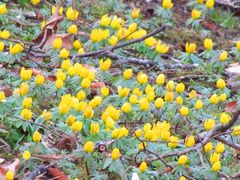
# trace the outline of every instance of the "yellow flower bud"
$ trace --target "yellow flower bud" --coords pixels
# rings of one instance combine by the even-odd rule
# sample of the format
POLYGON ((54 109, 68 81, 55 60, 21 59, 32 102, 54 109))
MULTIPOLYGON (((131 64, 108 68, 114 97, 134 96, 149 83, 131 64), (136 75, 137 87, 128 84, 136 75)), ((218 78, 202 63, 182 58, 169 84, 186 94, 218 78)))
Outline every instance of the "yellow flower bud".
POLYGON ((6 13, 7 11, 7 9, 6 4, 1 4, 0 7, 0 15, 2 15, 6 13))
POLYGON ((185 85, 182 83, 178 83, 180 84, 177 84, 176 88, 176 92, 181 93, 185 90, 185 85))
POLYGON ((96 135, 99 134, 100 129, 99 124, 95 123, 91 123, 90 128, 90 132, 92 135, 96 135))
POLYGON ((123 74, 124 79, 127 80, 131 78, 132 76, 132 69, 126 69, 123 74))
POLYGON ((221 164, 218 160, 218 162, 215 162, 212 166, 212 171, 214 171, 218 172, 221 168, 221 164))
POLYGON ((218 153, 223 153, 225 149, 224 144, 222 143, 218 143, 216 146, 215 152, 216 151, 218 153))
POLYGON ((6 39, 8 39, 11 35, 9 31, 8 30, 5 30, 1 31, 1 38, 6 39))
POLYGON ((173 6, 172 0, 163 0, 162 3, 163 8, 167 9, 171 9, 173 6))
POLYGON ((154 37, 150 37, 146 39, 145 38, 144 43, 149 47, 151 47, 155 45, 157 41, 156 40, 154 37))
POLYGON ((27 70, 26 71, 24 67, 22 67, 20 73, 20 75, 23 81, 25 81, 31 79, 32 75, 32 70, 31 69, 27 70))
POLYGON ((132 104, 136 104, 138 99, 137 95, 131 95, 129 98, 129 102, 132 104))
POLYGON ((66 15, 67 18, 73 21, 74 20, 76 20, 79 14, 80 13, 76 10, 75 10, 71 7, 70 6, 67 10, 66 15))
POLYGON ((182 116, 187 116, 189 113, 189 108, 184 106, 182 108, 181 106, 180 113, 182 116))
POLYGON ((141 137, 143 133, 141 129, 137 129, 135 132, 135 136, 138 138, 140 138, 141 137))
POLYGON ((32 117, 32 111, 28 109, 23 109, 21 112, 21 114, 22 118, 26 120, 30 120, 32 117))
POLYGON ((213 148, 213 144, 210 142, 209 142, 205 145, 204 146, 204 151, 207 152, 211 151, 213 148))
POLYGON ((23 109, 24 108, 30 108, 32 105, 32 98, 30 97, 26 98, 24 98, 22 102, 23 109))
POLYGON ((100 22, 101 26, 107 27, 105 26, 108 26, 111 22, 111 18, 107 15, 109 14, 106 14, 102 16, 100 22))
POLYGON ((110 59, 109 58, 104 61, 103 59, 100 60, 99 65, 102 71, 106 71, 110 68, 111 64, 112 63, 110 59))
POLYGON ((82 44, 80 40, 75 40, 73 43, 73 45, 74 49, 78 50, 79 49, 82 47, 82 44))
POLYGON ((154 105, 157 109, 162 108, 164 104, 164 100, 161 98, 157 98, 155 101, 154 105))
POLYGON ((92 153, 94 150, 94 143, 91 141, 87 141, 84 145, 84 151, 88 153, 92 153))
POLYGON ((149 101, 145 98, 141 99, 140 99, 138 103, 139 103, 140 108, 144 111, 148 110, 150 106, 150 105, 149 101))
POLYGON ((221 95, 220 93, 219 100, 223 102, 224 101, 227 99, 227 95, 224 93, 222 93, 221 95))
POLYGON ((192 99, 196 97, 197 97, 197 92, 194 90, 191 91, 191 93, 190 91, 188 95, 190 99, 192 99))
POLYGON ((142 142, 138 144, 138 148, 140 151, 145 149, 143 148, 147 146, 147 143, 146 142, 142 142))
MULTIPOLYGON (((76 119, 75 116, 71 115, 70 114, 67 118, 66 122, 68 126, 70 126, 74 123, 76 119)), ((72 128, 73 130, 73 127, 72 128)))
POLYGON ((127 102, 122 105, 122 110, 124 113, 128 113, 131 112, 131 107, 130 103, 127 103, 127 102))
POLYGON ((147 167, 147 163, 145 162, 141 162, 140 167, 139 165, 139 170, 142 172, 140 173, 144 173, 146 171, 147 167))
POLYGON ((216 84, 219 89, 224 89, 226 86, 226 84, 224 80, 220 78, 220 80, 219 78, 216 84))
POLYGON ((69 56, 70 52, 65 48, 63 48, 60 52, 59 57, 63 59, 67 59, 69 56))
POLYGON ((27 82, 23 83, 21 83, 19 90, 21 96, 23 96, 27 94, 29 89, 29 86, 27 82))
POLYGON ((236 44, 237 51, 238 50, 240 50, 240 42, 239 40, 236 44))
POLYGON ((178 160, 178 164, 183 166, 187 163, 188 159, 188 156, 186 155, 181 155, 178 160))
POLYGON ((44 120, 49 121, 51 118, 52 120, 52 113, 50 111, 44 110, 40 117, 46 119, 44 120))
POLYGON ((166 77, 165 76, 164 74, 159 74, 156 79, 156 83, 158 86, 162 86, 165 82, 166 77))
POLYGON ((240 134, 240 125, 236 126, 233 128, 233 135, 235 136, 239 136, 240 134))
POLYGON ((43 75, 39 74, 35 77, 35 83, 40 86, 41 85, 44 83, 45 79, 43 75))
POLYGON ((192 12, 191 17, 192 15, 192 19, 196 20, 197 19, 201 16, 201 11, 199 10, 193 9, 192 12))
POLYGON ((185 48, 186 52, 190 54, 195 52, 196 50, 196 44, 194 43, 186 43, 185 48))
POLYGON ((84 117, 88 118, 92 118, 94 116, 94 112, 92 108, 89 106, 88 106, 84 112, 84 117))
POLYGON ((41 0, 31 0, 31 2, 33 5, 37 5, 40 1, 41 0))
POLYGON ((215 153, 211 153, 210 157, 210 161, 212 164, 219 161, 220 159, 220 155, 221 154, 217 153, 213 152, 215 153))
POLYGON ((146 84, 148 81, 148 76, 145 74, 141 72, 139 74, 138 72, 137 79, 138 83, 141 84, 146 84))
POLYGON ((210 50, 212 49, 213 45, 212 39, 207 38, 207 39, 204 40, 204 45, 205 49, 210 50))
POLYGON ((159 54, 164 54, 168 52, 169 50, 169 46, 165 45, 167 44, 157 43, 155 49, 159 54))
POLYGON ((205 120, 204 124, 204 128, 207 132, 208 131, 214 128, 215 124, 215 121, 212 119, 208 119, 206 120, 205 120))
POLYGON ((85 88, 89 88, 91 84, 91 83, 90 79, 86 78, 84 78, 81 83, 81 87, 85 89, 85 88))
POLYGON ((36 130, 33 134, 33 141, 36 143, 40 142, 41 138, 41 134, 37 131, 36 130))
POLYGON ((220 116, 220 123, 223 124, 228 124, 230 120, 230 115, 226 113, 221 113, 220 116))
POLYGON ((166 91, 164 98, 165 101, 170 102, 174 99, 174 93, 171 91, 166 91))
POLYGON ((13 180, 14 178, 14 173, 10 170, 9 169, 6 173, 5 178, 7 180, 13 180))
POLYGON ((55 38, 52 44, 53 48, 56 49, 60 49, 62 46, 62 39, 60 38, 55 38))
POLYGON ((195 104, 195 109, 197 110, 202 109, 203 105, 203 104, 202 100, 197 100, 195 104))
POLYGON ((228 58, 228 52, 226 51, 225 51, 221 52, 221 54, 219 56, 219 60, 222 61, 226 61, 228 58))
POLYGON ((195 142, 195 137, 193 136, 190 136, 186 137, 185 141, 185 145, 188 147, 190 147, 194 146, 195 142))
MULTIPOLYGON (((166 85, 166 90, 169 91, 173 91, 175 86, 174 83, 174 81, 170 80, 172 81, 168 81, 166 85)), ((183 85, 179 85, 181 86, 183 85)), ((181 88, 182 88, 183 87, 181 87, 181 88)), ((185 87, 184 86, 184 88, 185 88, 185 87)))
POLYGON ((57 80, 55 83, 55 85, 57 89, 61 89, 62 88, 64 84, 62 80, 57 80))
POLYGON ((113 160, 116 160, 120 158, 121 154, 119 149, 118 148, 114 148, 112 151, 111 156, 113 160))
POLYGON ((108 41, 111 46, 112 44, 112 46, 117 44, 118 42, 118 38, 115 36, 111 36, 108 41))
POLYGON ((4 99, 5 101, 6 96, 5 98, 5 94, 4 91, 0 91, 0 101, 1 103, 4 99))
POLYGON ((210 103, 213 104, 217 104, 219 101, 219 99, 217 95, 215 94, 213 94, 210 98, 210 103))
POLYGON ((1 53, 4 49, 4 45, 5 46, 4 42, 0 42, 0 51, 1 53))
POLYGON ((183 100, 181 96, 178 96, 176 99, 176 103, 179 105, 181 105, 183 102, 183 100))
POLYGON ((173 148, 175 148, 178 144, 178 138, 175 136, 170 136, 168 144, 168 147, 173 148))
POLYGON ((101 88, 101 93, 103 97, 107 97, 109 94, 109 88, 105 86, 101 88))
POLYGON ((210 9, 212 9, 214 6, 215 0, 207 0, 205 6, 210 9))
POLYGON ((140 15, 140 9, 138 8, 136 8, 132 10, 131 13, 131 17, 134 19, 139 17, 140 15))
POLYGON ((78 30, 77 25, 73 24, 72 25, 68 27, 68 33, 73 34, 77 34, 78 30))

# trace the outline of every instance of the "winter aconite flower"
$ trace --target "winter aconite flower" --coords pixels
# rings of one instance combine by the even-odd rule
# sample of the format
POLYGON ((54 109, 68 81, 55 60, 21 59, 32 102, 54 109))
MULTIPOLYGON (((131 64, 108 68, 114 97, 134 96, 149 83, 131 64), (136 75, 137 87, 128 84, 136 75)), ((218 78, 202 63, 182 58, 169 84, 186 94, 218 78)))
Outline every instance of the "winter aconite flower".
POLYGON ((140 9, 138 8, 136 8, 132 10, 131 13, 131 17, 134 19, 139 17, 140 15, 140 9))
POLYGON ((109 14, 106 14, 102 16, 100 22, 101 26, 107 27, 105 26, 108 26, 111 22, 111 18, 107 15, 109 14))
POLYGON ((44 83, 45 79, 43 75, 39 74, 35 77, 35 83, 40 86, 41 85, 44 83))
POLYGON ((207 0, 205 6, 210 9, 212 9, 214 6, 215 0, 207 0))
POLYGON ((210 142, 209 142, 205 145, 204 146, 204 151, 206 152, 210 152, 213 148, 213 144, 210 142))
POLYGON ((139 169, 143 174, 147 169, 147 163, 145 162, 141 162, 140 167, 139 165, 139 169))
POLYGON ((226 61, 228 58, 228 52, 226 51, 225 51, 221 52, 221 54, 219 56, 219 60, 222 61, 226 61))
POLYGON ((185 145, 188 147, 190 147, 194 146, 195 142, 195 137, 193 136, 190 136, 186 137, 185 141, 185 145))
POLYGON ((40 1, 41 0, 31 0, 31 2, 33 5, 37 5, 40 1))
POLYGON ((73 24, 70 26, 69 25, 68 32, 68 33, 73 34, 77 34, 78 30, 77 25, 73 24))
POLYGON ((194 108, 197 110, 201 109, 203 107, 203 103, 202 100, 197 100, 195 104, 194 108))
POLYGON ((4 91, 0 91, 0 101, 1 103, 4 99, 5 101, 6 96, 5 98, 5 94, 4 91))
POLYGON ((84 145, 84 151, 88 153, 92 153, 94 150, 94 143, 91 141, 87 141, 84 145))
POLYGON ((54 49, 60 49, 62 46, 62 38, 55 38, 52 45, 54 49))
POLYGON ((25 81, 31 79, 32 75, 32 70, 31 69, 27 70, 23 67, 22 66, 20 73, 20 75, 23 81, 25 81))
POLYGON ((3 51, 5 46, 4 42, 0 42, 0 52, 2 52, 3 51))
POLYGON ((96 135, 99 134, 100 128, 99 124, 97 123, 91 123, 90 128, 90 132, 92 135, 96 135))
POLYGON ((10 170, 9 169, 6 173, 5 178, 7 180, 13 180, 14 178, 14 173, 10 170))
POLYGON ((216 84, 219 89, 224 89, 226 86, 226 84, 224 80, 220 78, 220 80, 219 78, 216 84))
POLYGON ((212 49, 213 45, 212 39, 207 38, 207 39, 204 40, 204 45, 205 49, 210 50, 212 49))
POLYGON ((174 136, 172 136, 169 138, 168 147, 173 148, 175 148, 178 144, 178 140, 179 142, 178 137, 174 136))
POLYGON ((24 154, 23 152, 22 156, 24 160, 29 160, 31 157, 31 153, 28 151, 24 151, 24 154))
POLYGON ((182 116, 187 116, 189 113, 189 108, 184 106, 182 108, 181 106, 180 113, 182 116))
POLYGON ((41 141, 41 134, 37 131, 36 130, 33 134, 33 140, 36 144, 37 143, 41 141))
POLYGON ((215 152, 213 153, 211 153, 210 158, 210 160, 211 164, 212 164, 219 161, 220 159, 220 154, 215 152))
POLYGON ((67 10, 66 15, 67 18, 73 21, 74 20, 76 20, 79 14, 79 12, 71 7, 70 6, 67 10))
POLYGON ((239 136, 240 134, 240 125, 236 126, 233 128, 233 135, 235 136, 239 136))
POLYGON ((224 144, 222 143, 218 143, 216 146, 215 151, 218 153, 223 153, 225 149, 224 144))
POLYGON ((198 19, 201 15, 201 11, 199 10, 194 9, 193 8, 192 13, 191 15, 194 20, 198 19))
POLYGON ((30 110, 25 108, 25 109, 22 110, 21 113, 22 118, 26 120, 30 120, 32 117, 32 111, 30 110))
POLYGON ((220 116, 220 123, 223 124, 228 124, 230 120, 230 115, 226 113, 221 113, 220 116))
POLYGON ((7 9, 6 4, 1 4, 0 7, 0 15, 2 15, 6 13, 7 11, 7 9))
POLYGON ((206 120, 205 120, 204 124, 204 128, 207 132, 208 131, 214 128, 215 124, 215 123, 214 119, 208 119, 206 120))
POLYGON ((121 154, 119 149, 118 148, 114 148, 112 151, 111 156, 113 160, 116 160, 120 158, 121 154))
MULTIPOLYGON (((71 127, 74 132, 78 132, 81 131, 83 124, 82 122, 77 121, 73 123, 71 127)), ((70 123, 69 121, 68 123, 70 123)))
POLYGON ((181 93, 185 90, 185 85, 182 83, 178 83, 180 84, 177 84, 176 88, 176 92, 181 93))
POLYGON ((24 98, 22 102, 23 109, 24 108, 30 108, 32 105, 32 98, 30 97, 26 98, 24 98))
POLYGON ((186 52, 190 54, 194 53, 196 50, 196 44, 194 43, 186 43, 185 48, 186 52))
POLYGON ((112 61, 111 63, 111 58, 110 60, 109 58, 105 60, 101 59, 99 63, 99 65, 102 71, 106 71, 110 68, 112 61))
POLYGON ((183 166, 187 163, 188 159, 187 155, 181 155, 178 160, 178 164, 183 166))
POLYGON ((212 165, 212 171, 216 171, 217 172, 221 169, 221 165, 220 161, 216 162, 212 165))
POLYGON ((64 48, 60 51, 59 56, 59 57, 63 59, 67 59, 69 56, 70 52, 65 48, 64 48))
POLYGON ((108 40, 109 44, 113 46, 114 45, 116 45, 118 41, 118 38, 115 36, 111 36, 108 40))
POLYGON ((172 0, 163 0, 162 3, 163 8, 167 9, 171 9, 173 6, 172 0))

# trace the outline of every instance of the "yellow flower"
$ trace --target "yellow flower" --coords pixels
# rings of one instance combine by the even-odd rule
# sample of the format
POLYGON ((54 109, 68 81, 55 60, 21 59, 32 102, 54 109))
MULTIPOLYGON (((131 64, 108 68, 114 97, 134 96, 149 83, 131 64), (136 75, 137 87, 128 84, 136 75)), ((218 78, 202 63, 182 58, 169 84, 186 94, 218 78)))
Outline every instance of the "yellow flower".
POLYGON ((78 50, 78 54, 84 54, 85 52, 85 50, 83 48, 79 48, 78 50))
POLYGON ((109 88, 105 86, 101 88, 101 93, 103 97, 107 97, 109 94, 109 88))
POLYGON ((92 153, 94 150, 94 143, 91 141, 87 141, 84 145, 84 151, 88 153, 92 153))
POLYGON ((202 108, 203 107, 203 103, 202 100, 197 100, 195 104, 195 109, 198 110, 202 108))
POLYGON ((182 176, 178 179, 181 180, 188 180, 183 176, 182 176))
POLYGON ((61 89, 62 88, 64 84, 62 80, 57 80, 55 83, 55 85, 57 89, 61 89))
POLYGON ((76 10, 75 10, 71 7, 70 6, 67 10, 66 14, 67 18, 73 21, 74 20, 76 20, 79 14, 80 13, 76 10))
POLYGON ((176 99, 176 103, 179 105, 181 105, 183 102, 183 100, 181 96, 178 96, 176 99))
POLYGON ((73 122, 73 124, 71 125, 71 129, 75 132, 80 132, 83 126, 83 123, 79 121, 77 121, 73 122))
POLYGON ((155 49, 158 53, 163 54, 167 53, 169 50, 169 46, 165 45, 167 44, 157 43, 156 47, 155 48, 155 49))
POLYGON ((64 103, 60 103, 58 109, 59 107, 59 113, 62 114, 66 114, 69 110, 70 107, 66 104, 64 103))
POLYGON ((44 29, 46 27, 46 23, 47 23, 44 19, 41 23, 41 29, 44 29))
POLYGON ((210 9, 212 9, 214 6, 215 0, 207 0, 205 6, 210 9))
POLYGON ((0 51, 1 53, 4 49, 4 45, 5 46, 4 42, 0 42, 0 51))
POLYGON ((176 88, 176 92, 181 93, 185 90, 185 85, 182 83, 178 83, 180 84, 177 84, 176 88))
POLYGON ((147 130, 151 130, 152 129, 152 125, 149 123, 145 123, 143 129, 145 133, 147 130))
POLYGON ((186 52, 190 54, 195 52, 196 50, 196 44, 194 43, 186 43, 185 48, 186 52))
POLYGON ((70 52, 65 48, 64 48, 60 51, 59 56, 59 57, 63 59, 67 59, 69 56, 70 52))
POLYGON ((149 109, 150 105, 149 101, 145 98, 141 99, 140 98, 139 102, 138 102, 141 109, 141 110, 145 111, 149 109))
POLYGON ((220 80, 219 78, 216 84, 219 89, 224 89, 226 86, 226 84, 224 80, 220 78, 220 80))
POLYGON ((219 161, 220 159, 220 154, 215 152, 213 153, 211 153, 210 157, 210 161, 212 164, 219 161))
POLYGON ((0 35, 1 33, 1 38, 6 39, 8 39, 10 36, 11 35, 9 31, 8 30, 5 30, 1 31, 0 35))
POLYGON ((240 42, 239 40, 236 44, 236 47, 239 51, 240 49, 240 42))
POLYGON ((170 136, 168 144, 168 147, 173 148, 175 148, 178 144, 178 138, 175 136, 170 136))
POLYGON ((106 59, 105 61, 102 59, 100 60, 99 65, 102 71, 106 71, 110 68, 112 61, 111 63, 111 59, 107 58, 109 59, 106 59))
POLYGON ((92 135, 96 135, 99 134, 100 129, 99 124, 95 123, 91 123, 90 128, 90 132, 92 135))
POLYGON ((52 45, 54 49, 60 49, 62 46, 62 39, 60 38, 55 38, 52 45))
POLYGON ((111 24, 110 24, 113 29, 117 29, 121 28, 124 24, 124 20, 121 20, 123 19, 116 17, 118 16, 114 16, 111 22, 111 24))
POLYGON ((127 80, 131 78, 132 76, 132 69, 126 69, 123 74, 124 79, 127 80))
POLYGON ((157 109, 162 108, 164 104, 164 100, 161 98, 157 98, 155 101, 154 105, 157 109))
POLYGON ((145 38, 144 43, 149 47, 151 47, 155 45, 157 41, 156 40, 154 37, 150 37, 146 39, 145 38))
POLYGON ((227 51, 223 51, 219 56, 219 60, 222 61, 226 61, 228 58, 228 52, 227 51))
POLYGON ((141 84, 146 84, 148 81, 148 76, 145 74, 141 72, 139 74, 138 72, 137 79, 138 83, 141 84))
POLYGON ((32 105, 32 98, 30 97, 26 98, 24 98, 22 102, 23 109, 24 108, 30 108, 32 105))
POLYGON ((212 171, 214 171, 218 172, 221 168, 221 164, 218 160, 218 162, 215 162, 212 166, 212 171))
POLYGON ((130 103, 127 103, 127 102, 122 105, 122 110, 124 113, 128 113, 131 112, 131 107, 130 103))
POLYGON ((105 122, 106 127, 110 129, 113 129, 115 125, 115 123, 112 118, 108 117, 105 122))
POLYGON ((66 74, 60 70, 58 70, 57 73, 56 77, 57 75, 57 80, 60 80, 65 81, 66 77, 66 74))
POLYGON ((212 119, 208 119, 206 120, 205 120, 204 124, 204 128, 207 132, 208 131, 214 128, 215 124, 215 121, 212 119))
POLYGON ((73 45, 74 49, 78 50, 79 49, 82 47, 82 44, 80 40, 75 40, 73 43, 73 45))
POLYGON ((50 111, 44 110, 40 117, 43 118, 45 118, 46 121, 50 121, 48 120, 52 119, 52 113, 50 111))
POLYGON ((5 178, 7 180, 13 180, 14 178, 14 173, 10 170, 9 169, 6 173, 5 178))
POLYGON ((21 114, 22 118, 26 120, 30 120, 32 117, 32 111, 28 109, 23 109, 21 112, 21 114))
POLYGON ((137 95, 131 95, 129 98, 129 102, 132 104, 136 104, 138 99, 137 95))
POLYGON ((22 156, 24 160, 29 160, 31 157, 31 153, 28 151, 24 151, 24 154, 23 152, 22 156))
POLYGON ((80 90, 77 94, 77 97, 80 101, 85 99, 86 97, 86 93, 85 92, 81 90, 81 92, 80 90))
POLYGON ((230 115, 226 113, 221 113, 220 116, 220 123, 223 124, 228 124, 230 120, 230 115))
POLYGON ((134 133, 136 137, 140 138, 141 137, 143 133, 141 129, 137 129, 134 133))
POLYGON ((225 149, 224 144, 222 143, 218 143, 216 146, 215 152, 216 151, 218 153, 223 153, 225 149))
POLYGON ((112 46, 117 44, 118 40, 119 39, 115 36, 111 36, 108 41, 111 46, 112 44, 112 46))
POLYGON ((45 79, 43 75, 39 74, 35 77, 35 83, 38 85, 42 85, 44 83, 45 79))
POLYGON ((197 0, 195 1, 199 4, 202 4, 204 0, 197 0))
POLYGON ((217 104, 219 101, 219 97, 215 94, 213 94, 210 98, 210 103, 213 104, 217 104))
POLYGON ((166 90, 169 91, 173 91, 175 86, 174 83, 174 81, 170 80, 172 81, 168 81, 166 85, 166 90))
POLYGON ((189 110, 188 107, 183 106, 182 108, 181 106, 180 113, 182 116, 187 116, 189 114, 189 110))
POLYGON ((213 45, 212 39, 207 38, 207 39, 204 40, 204 45, 205 49, 210 50, 212 49, 213 45))
POLYGON ((19 90, 21 96, 23 96, 27 94, 29 89, 29 86, 27 82, 23 83, 21 83, 19 90))
POLYGON ((166 91, 164 98, 165 101, 170 102, 174 99, 174 93, 171 91, 166 91))
POLYGON ((141 162, 140 167, 139 165, 139 170, 143 173, 146 171, 147 167, 147 163, 145 162, 141 162))
POLYGON ((81 87, 85 89, 85 88, 89 88, 91 84, 91 83, 90 79, 86 78, 84 78, 81 83, 81 87))
POLYGON ((162 3, 163 8, 167 9, 171 9, 173 6, 172 0, 163 0, 162 3))
MULTIPOLYGON (((52 6, 51 13, 52 11, 52 15, 55 15, 57 11, 57 10, 56 6, 52 6)), ((58 10, 58 14, 61 15, 62 15, 63 11, 63 7, 61 6, 58 10)))
POLYGON ((75 116, 71 115, 70 114, 67 118, 66 122, 68 126, 70 126, 74 123, 76 119, 75 116))
POLYGON ((156 83, 158 86, 162 86, 165 82, 166 77, 165 76, 164 74, 159 74, 156 79, 156 83))
POLYGON ((194 20, 198 19, 201 15, 201 11, 199 10, 194 9, 193 8, 192 13, 191 15, 194 20))
MULTIPOLYGON (((135 32, 138 26, 137 23, 133 23, 129 25, 128 29, 130 33, 131 33, 135 32)), ((128 37, 127 36, 127 38, 128 38, 128 37)))
POLYGON ((92 108, 89 106, 88 106, 84 112, 84 117, 88 118, 92 118, 94 116, 94 112, 92 108))
POLYGON ((13 46, 10 42, 10 46, 9 49, 10 53, 14 55, 19 53, 23 51, 24 49, 24 47, 20 44, 16 44, 13 46))
POLYGON ((190 147, 194 146, 195 142, 195 137, 193 136, 190 136, 186 137, 185 141, 185 145, 188 147, 190 147))
POLYGON ((20 75, 23 81, 25 81, 31 79, 32 75, 32 70, 31 69, 27 70, 26 71, 24 67, 22 67, 20 73, 20 75))
POLYGON ((140 151, 145 149, 143 148, 147 146, 147 143, 146 142, 142 142, 138 144, 138 148, 140 151))
POLYGON ((113 160, 116 160, 120 158, 121 154, 119 149, 118 148, 114 148, 112 151, 111 156, 113 160))
POLYGON ((33 5, 37 5, 40 1, 41 0, 31 0, 31 2, 33 5))
POLYGON ((191 91, 191 93, 190 91, 188 95, 190 99, 192 99, 196 97, 197 97, 197 92, 194 90, 191 91))
POLYGON ((5 94, 4 91, 0 91, 0 101, 1 103, 4 99, 5 101, 6 96, 5 98, 5 94))
POLYGON ((109 14, 106 14, 102 16, 100 22, 101 26, 107 27, 105 26, 108 26, 111 22, 111 18, 107 15, 109 14))
POLYGON ((138 8, 136 8, 132 10, 131 13, 131 17, 134 19, 139 17, 140 15, 140 9, 138 8))
POLYGON ((120 97, 124 97, 128 96, 129 92, 130 94, 130 89, 128 88, 123 88, 120 86, 118 86, 118 94, 120 97))
POLYGON ((8 11, 7 10, 6 4, 2 4, 1 6, 0 4, 0 15, 4 14, 8 11))
POLYGON ((219 100, 223 102, 224 101, 228 98, 227 97, 226 93, 222 93, 221 95, 220 93, 219 100))
POLYGON ((213 144, 210 142, 209 142, 205 145, 204 146, 204 151, 207 152, 211 151, 213 148, 213 144))
POLYGON ((73 34, 77 34, 78 30, 77 26, 74 24, 72 24, 72 25, 68 27, 68 33, 73 34))
POLYGON ((68 70, 70 68, 71 64, 70 59, 65 59, 67 60, 63 60, 61 66, 62 69, 64 70, 68 70))
POLYGON ((240 125, 236 126, 233 128, 233 135, 235 136, 239 136, 240 134, 240 125))
POLYGON ((178 164, 183 166, 187 163, 188 159, 188 156, 186 155, 181 155, 178 160, 178 164))
POLYGON ((36 143, 40 142, 41 138, 41 134, 37 131, 36 130, 33 134, 33 141, 36 143))

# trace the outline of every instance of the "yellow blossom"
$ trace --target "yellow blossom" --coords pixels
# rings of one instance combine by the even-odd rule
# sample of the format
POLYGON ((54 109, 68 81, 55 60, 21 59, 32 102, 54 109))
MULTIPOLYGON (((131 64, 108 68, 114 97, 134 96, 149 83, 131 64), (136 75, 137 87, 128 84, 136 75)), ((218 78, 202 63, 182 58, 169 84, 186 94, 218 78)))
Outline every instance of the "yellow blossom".
POLYGON ((88 153, 92 153, 94 150, 94 143, 91 141, 87 141, 84 145, 84 151, 88 153))
POLYGON ((138 8, 136 8, 132 10, 131 13, 131 17, 134 19, 139 17, 140 15, 140 9, 138 8))
POLYGON ((201 11, 199 10, 194 9, 193 8, 192 13, 191 15, 194 20, 198 19, 201 15, 201 11))
POLYGON ((33 141, 36 143, 40 142, 41 138, 41 134, 37 131, 36 130, 33 134, 33 141))

